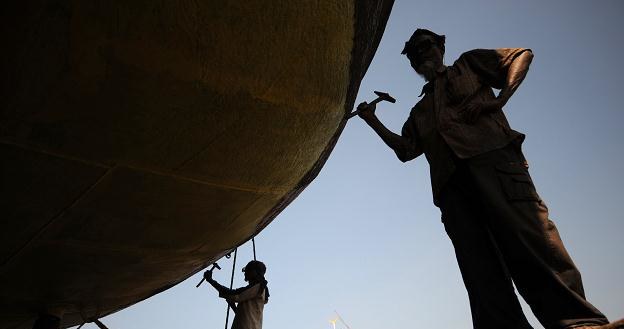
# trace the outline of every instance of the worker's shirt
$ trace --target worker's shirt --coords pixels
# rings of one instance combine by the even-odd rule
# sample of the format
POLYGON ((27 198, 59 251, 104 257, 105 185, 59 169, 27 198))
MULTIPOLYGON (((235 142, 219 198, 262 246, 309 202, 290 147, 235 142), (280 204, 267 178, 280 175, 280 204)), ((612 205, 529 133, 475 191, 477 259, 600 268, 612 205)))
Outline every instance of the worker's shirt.
POLYGON ((231 329, 262 329, 263 309, 266 302, 265 293, 266 295, 266 289, 265 285, 259 283, 257 284, 251 285, 233 290, 227 289, 220 292, 219 296, 229 301, 237 303, 236 313, 233 321, 231 329))
MULTIPOLYGON (((505 86, 509 67, 516 57, 529 49, 517 48, 494 49, 496 50, 477 49, 464 53, 454 64, 439 71, 435 80, 426 84, 423 89, 424 96, 412 109, 409 116, 402 129, 402 136, 409 140, 409 144, 404 148, 395 150, 400 161, 409 161, 424 153, 429 163, 434 202, 438 206, 437 199, 442 188, 455 170, 456 159, 466 159, 490 151, 504 147, 515 139, 523 140, 524 135, 511 129, 505 116, 502 111, 481 114, 474 124, 467 123, 467 114, 463 111, 466 105, 475 100, 491 100, 496 97, 492 88, 500 89, 505 86)), ((521 82, 513 80, 512 86, 521 82)))

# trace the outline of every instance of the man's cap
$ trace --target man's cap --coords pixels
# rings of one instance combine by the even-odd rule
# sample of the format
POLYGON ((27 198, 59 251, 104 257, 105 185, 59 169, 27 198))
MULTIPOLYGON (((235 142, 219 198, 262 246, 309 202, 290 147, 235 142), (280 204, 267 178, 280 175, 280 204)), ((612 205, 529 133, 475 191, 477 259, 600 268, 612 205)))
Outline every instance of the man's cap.
POLYGON ((443 53, 445 50, 445 35, 439 35, 427 29, 420 29, 420 28, 415 30, 415 31, 406 43, 401 53, 401 54, 405 55, 415 50, 415 46, 416 46, 415 42, 418 36, 425 35, 432 36, 437 43, 440 47, 443 53))
POLYGON ((244 272, 248 270, 253 270, 257 272, 258 274, 263 275, 266 273, 266 268, 265 264, 261 262, 256 260, 252 260, 244 267, 243 267, 242 271, 244 272))

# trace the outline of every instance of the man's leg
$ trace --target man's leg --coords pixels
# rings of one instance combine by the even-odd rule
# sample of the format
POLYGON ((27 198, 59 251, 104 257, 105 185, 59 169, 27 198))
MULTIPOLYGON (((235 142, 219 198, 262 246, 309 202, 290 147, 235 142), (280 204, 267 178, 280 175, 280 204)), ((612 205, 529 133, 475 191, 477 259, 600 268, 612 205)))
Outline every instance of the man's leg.
POLYGON ((484 224, 484 220, 477 216, 472 198, 473 193, 470 189, 464 177, 466 173, 461 170, 447 184, 441 196, 441 203, 442 219, 446 230, 454 246, 457 259, 469 297, 474 329, 526 329, 531 328, 522 311, 511 281, 490 234, 484 224))
POLYGON ((485 211, 488 215, 488 224, 505 260, 516 286, 544 327, 548 329, 563 328, 583 323, 604 324, 608 322, 604 315, 588 302, 585 298, 580 274, 564 247, 554 223, 548 219, 548 210, 537 194, 531 180, 519 147, 509 146, 504 149, 493 151, 470 160, 470 171, 485 211))

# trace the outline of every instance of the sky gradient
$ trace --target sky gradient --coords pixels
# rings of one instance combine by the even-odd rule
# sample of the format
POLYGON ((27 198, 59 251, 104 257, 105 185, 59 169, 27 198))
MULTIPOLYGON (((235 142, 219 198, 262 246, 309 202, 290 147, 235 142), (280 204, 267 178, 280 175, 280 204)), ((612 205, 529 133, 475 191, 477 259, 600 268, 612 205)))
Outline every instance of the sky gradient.
MULTIPOLYGON (((404 43, 417 27, 426 28, 447 36, 445 62, 449 65, 463 52, 476 48, 526 47, 533 50, 535 57, 526 79, 504 109, 513 128, 528 135, 523 147, 537 191, 545 201, 567 248, 582 274, 587 298, 612 320, 624 317, 624 220, 624 177, 622 89, 624 85, 624 67, 621 63, 624 41, 624 1, 608 1, 431 1, 397 0, 377 53, 361 85, 356 104, 374 99, 373 90, 387 91, 398 100, 395 104, 380 103, 377 116, 393 131, 399 132, 424 83, 400 53, 404 43)), ((264 329, 329 329, 336 309, 352 329, 395 328, 472 328, 468 300, 450 241, 445 234, 438 209, 433 205, 427 163, 423 156, 403 165, 362 120, 355 118, 349 121, 332 154, 316 180, 256 238, 258 258, 266 263, 271 297, 265 308, 264 329)), ((202 277, 198 274, 171 289, 101 320, 111 329, 184 328, 224 328, 226 305, 207 284, 196 290, 195 285, 202 277)), ((239 251, 235 285, 244 285, 240 268, 253 257, 251 245, 243 245, 239 251)), ((229 282, 231 259, 219 261, 223 269, 215 272, 215 278, 225 285, 229 282)), ((542 328, 525 305, 525 311, 535 328, 542 328)), ((83 328, 96 328, 92 323, 83 328)))

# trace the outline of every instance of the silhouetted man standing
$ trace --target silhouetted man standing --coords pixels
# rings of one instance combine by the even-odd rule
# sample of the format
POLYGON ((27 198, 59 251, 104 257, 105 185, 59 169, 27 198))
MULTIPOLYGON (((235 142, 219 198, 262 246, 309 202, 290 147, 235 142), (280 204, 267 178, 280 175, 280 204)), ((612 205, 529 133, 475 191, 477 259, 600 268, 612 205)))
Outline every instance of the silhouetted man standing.
POLYGON ((529 175, 527 163, 521 151, 524 135, 510 128, 502 109, 526 76, 533 55, 530 49, 510 48, 492 50, 478 49, 464 53, 451 67, 443 64, 445 37, 424 29, 417 29, 406 43, 402 54, 406 55, 413 69, 427 81, 421 94, 422 99, 413 107, 400 136, 388 130, 375 115, 375 105, 359 104, 360 115, 395 153, 401 161, 409 161, 424 153, 429 163, 435 205, 441 209, 443 223, 453 245, 470 301, 474 329, 522 329, 531 328, 523 313, 512 284, 512 280, 544 327, 556 329, 577 327, 614 328, 601 313, 585 299, 580 273, 565 249, 553 222, 548 219, 548 210, 536 191, 529 175), (501 89, 497 97, 491 88, 501 89))
POLYGON ((231 329, 261 329, 262 325, 264 305, 268 302, 269 294, 267 286, 267 281, 264 276, 266 272, 266 266, 261 261, 251 260, 243 269, 245 281, 249 283, 247 286, 236 289, 230 289, 221 285, 212 278, 212 271, 205 271, 204 278, 219 292, 219 296, 225 299, 235 312, 235 316, 232 325, 231 329))

